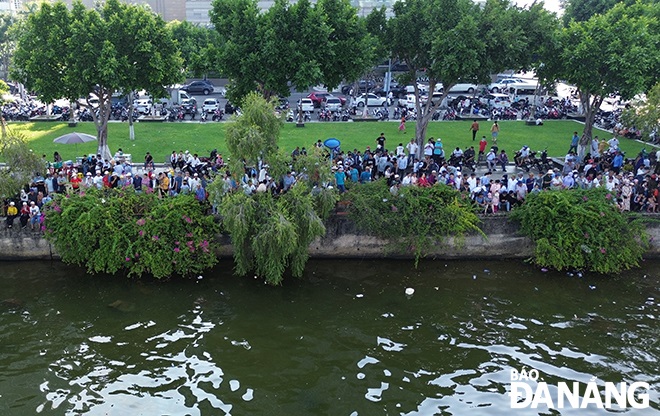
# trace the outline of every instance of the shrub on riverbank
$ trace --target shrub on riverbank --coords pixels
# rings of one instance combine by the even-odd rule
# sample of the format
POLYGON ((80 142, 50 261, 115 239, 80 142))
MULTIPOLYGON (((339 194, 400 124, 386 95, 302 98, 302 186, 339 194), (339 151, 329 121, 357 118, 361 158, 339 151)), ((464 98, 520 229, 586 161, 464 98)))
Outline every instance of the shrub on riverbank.
POLYGON ((478 226, 479 222, 472 203, 467 196, 446 185, 440 185, 429 187, 408 186, 399 188, 397 196, 392 194, 383 179, 350 188, 344 199, 350 201, 349 215, 361 231, 392 241, 393 248, 404 247, 415 254, 416 262, 430 251, 432 246, 440 243, 449 236, 453 236, 459 242, 466 233, 481 232, 478 226))
POLYGON ((523 205, 512 211, 511 218, 520 222, 522 232, 535 242, 535 255, 532 261, 541 266, 554 268, 558 270, 578 269, 594 271, 599 273, 612 274, 638 266, 643 254, 649 245, 649 239, 640 221, 631 221, 627 215, 620 213, 613 200, 614 196, 603 188, 586 190, 550 191, 529 194, 523 205))
POLYGON ((207 207, 188 195, 160 199, 154 194, 136 193, 131 189, 102 191, 91 189, 80 193, 57 197, 46 209, 43 227, 46 237, 55 247, 64 262, 86 267, 89 273, 116 273, 122 271, 137 277, 148 274, 160 279, 175 275, 188 276, 197 274, 217 263, 215 238, 219 228, 213 217, 206 215, 207 207))

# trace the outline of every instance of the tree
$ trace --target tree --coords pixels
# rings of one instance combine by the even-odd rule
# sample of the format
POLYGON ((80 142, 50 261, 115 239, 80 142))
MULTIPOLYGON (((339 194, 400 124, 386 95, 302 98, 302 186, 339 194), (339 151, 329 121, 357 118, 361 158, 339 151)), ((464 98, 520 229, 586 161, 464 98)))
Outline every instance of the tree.
POLYGON ((2 13, 0 16, 0 78, 7 79, 10 61, 12 55, 15 47, 15 38, 13 35, 12 27, 16 24, 16 20, 10 13, 2 13))
POLYGON ((87 9, 77 0, 70 11, 62 1, 54 4, 43 3, 38 11, 28 16, 25 26, 20 34, 13 62, 12 77, 36 92, 42 101, 50 102, 63 97, 75 101, 82 97, 88 98, 82 105, 90 107, 88 96, 94 93, 98 98, 98 107, 91 112, 97 129, 98 153, 108 160, 111 156, 108 145, 107 126, 111 108, 111 95, 117 91, 130 91, 144 89, 157 96, 164 93, 163 86, 177 82, 181 77, 181 60, 174 41, 161 18, 144 7, 122 3, 117 0, 107 0, 99 10, 87 9))
POLYGON ((410 71, 398 81, 412 82, 415 88, 417 119, 415 136, 421 152, 428 124, 436 111, 447 96, 450 89, 460 81, 485 83, 490 81, 490 74, 513 68, 529 68, 538 58, 538 50, 549 38, 549 34, 554 32, 557 19, 537 4, 528 9, 521 9, 511 6, 507 0, 489 0, 482 8, 469 0, 408 0, 396 2, 393 8, 394 15, 388 22, 386 35, 392 55, 408 65, 410 71), (419 88, 414 82, 419 72, 424 72, 429 81, 429 98, 441 83, 444 89, 440 97, 421 104, 419 88))
POLYGON ((313 7, 308 0, 301 0, 292 5, 286 0, 276 0, 274 5, 261 15, 256 0, 216 0, 210 13, 211 19, 223 42, 218 54, 219 70, 232 79, 227 93, 232 101, 239 103, 249 92, 258 90, 266 97, 290 94, 290 84, 300 91, 323 82, 330 88, 338 85, 343 79, 352 78, 363 72, 373 62, 373 43, 356 11, 347 0, 321 0, 313 7))
POLYGON ((626 126, 634 126, 641 131, 643 138, 653 137, 657 141, 660 137, 660 83, 656 83, 647 94, 645 100, 637 100, 629 107, 625 109, 622 115, 622 119, 626 126))
POLYGON ((618 94, 623 99, 629 99, 639 93, 646 91, 656 80, 660 57, 657 52, 660 41, 659 5, 638 4, 628 7, 621 2, 602 15, 597 14, 582 22, 572 21, 568 27, 559 30, 553 48, 546 50, 545 66, 540 72, 541 76, 550 79, 560 79, 576 85, 585 117, 585 124, 578 152, 582 155, 587 144, 591 142, 594 118, 604 99, 610 94, 618 94))
MULTIPOLYGON (((326 233, 320 214, 327 214, 336 201, 336 191, 316 186, 312 192, 314 181, 318 186, 329 178, 316 170, 328 161, 313 153, 308 156, 300 156, 293 166, 302 170, 306 179, 302 177, 288 191, 275 194, 271 191, 247 195, 240 189, 228 189, 227 183, 217 177, 209 187, 210 197, 219 208, 223 228, 231 238, 234 251, 235 269, 237 274, 244 275, 252 271, 271 284, 280 284, 286 270, 290 269, 293 276, 301 276, 308 257, 308 245, 316 238, 326 233)), ((278 151, 277 143, 282 122, 274 113, 275 102, 266 100, 256 92, 252 92, 243 99, 243 113, 227 129, 227 144, 230 156, 232 172, 246 172, 262 163, 269 163, 269 175, 279 179, 289 168, 291 160, 278 151)))
POLYGON ((205 76, 211 71, 217 67, 217 62, 218 46, 221 42, 218 32, 212 28, 198 25, 185 21, 181 22, 177 21, 168 22, 168 29, 171 30, 173 38, 175 39, 183 61, 182 67, 185 72, 195 77, 205 76))

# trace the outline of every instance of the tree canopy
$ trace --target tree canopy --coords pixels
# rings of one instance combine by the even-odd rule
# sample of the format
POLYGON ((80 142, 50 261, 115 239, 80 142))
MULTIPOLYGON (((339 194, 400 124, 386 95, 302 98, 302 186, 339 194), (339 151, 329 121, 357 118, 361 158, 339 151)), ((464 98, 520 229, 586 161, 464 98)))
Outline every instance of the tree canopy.
POLYGON ((384 39, 392 56, 407 64, 410 70, 401 80, 405 82, 413 82, 419 72, 424 72, 429 80, 429 97, 433 94, 437 84, 442 83, 444 90, 442 97, 436 100, 427 100, 425 105, 420 104, 420 94, 415 85, 417 113, 416 138, 419 143, 424 141, 427 126, 435 110, 447 95, 450 89, 459 82, 489 82, 491 74, 508 69, 520 69, 529 68, 537 62, 540 48, 549 40, 558 23, 556 17, 547 11, 539 4, 534 4, 528 9, 515 8, 506 0, 490 0, 482 7, 469 0, 408 0, 395 3, 393 7, 394 16, 388 21, 384 39))
POLYGON ((195 77, 205 76, 217 67, 217 62, 218 46, 221 42, 218 32, 212 28, 198 25, 185 21, 181 22, 177 21, 168 22, 168 28, 171 30, 173 38, 175 39, 183 61, 182 68, 185 72, 195 77))
POLYGON ((109 159, 110 153, 107 143, 107 125, 111 108, 110 98, 114 92, 144 89, 155 95, 162 94, 163 87, 180 80, 181 59, 175 43, 162 18, 144 7, 122 3, 117 0, 107 0, 100 9, 87 9, 77 0, 69 11, 64 3, 42 3, 38 11, 29 15, 20 33, 13 61, 12 78, 25 84, 28 89, 35 90, 41 101, 50 102, 60 98, 67 98, 74 101, 94 93, 98 98, 98 107, 91 112, 97 129, 98 153, 109 159))
POLYGON ((219 49, 218 60, 219 70, 231 79, 228 94, 233 101, 240 102, 249 92, 257 90, 267 97, 277 94, 289 96, 291 84, 299 90, 321 83, 334 88, 344 79, 355 79, 373 63, 375 42, 367 32, 363 20, 358 18, 356 11, 347 0, 320 0, 314 6, 307 0, 301 0, 292 5, 286 0, 277 0, 265 13, 260 13, 255 0, 214 0, 211 19, 223 42, 219 49))
POLYGON ((540 72, 541 76, 551 79, 563 80, 577 87, 586 118, 584 133, 584 143, 591 139, 594 117, 604 99, 610 94, 618 94, 624 99, 629 99, 639 93, 647 91, 656 80, 657 74, 660 67, 660 56, 657 52, 660 45, 660 6, 637 3, 631 7, 620 2, 604 14, 597 14, 582 22, 572 21, 569 26, 558 30, 553 47, 547 50, 544 60, 545 65, 540 72))

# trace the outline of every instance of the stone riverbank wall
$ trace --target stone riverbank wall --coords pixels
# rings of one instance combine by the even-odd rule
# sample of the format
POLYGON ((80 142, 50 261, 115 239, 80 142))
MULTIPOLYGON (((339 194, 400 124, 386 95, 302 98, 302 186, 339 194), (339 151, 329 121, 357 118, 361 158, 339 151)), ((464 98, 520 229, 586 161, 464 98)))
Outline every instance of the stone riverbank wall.
MULTIPOLYGON (((508 221, 507 217, 503 215, 483 217, 481 227, 486 237, 478 234, 467 236, 460 246, 450 239, 444 243, 435 245, 428 257, 443 259, 517 259, 531 257, 533 250, 533 245, 530 239, 521 235, 517 225, 508 221)), ((357 230, 353 223, 346 216, 336 215, 327 222, 327 232, 325 236, 313 242, 309 248, 311 258, 412 258, 412 254, 404 251, 392 252, 387 242, 357 230)), ((60 258, 53 248, 38 232, 23 230, 15 226, 11 229, 0 228, 0 260, 51 260, 60 258)), ((647 229, 652 239, 646 257, 660 258, 660 220, 647 224, 647 229)), ((221 247, 219 255, 224 257, 232 255, 232 248, 228 237, 220 236, 221 247)))

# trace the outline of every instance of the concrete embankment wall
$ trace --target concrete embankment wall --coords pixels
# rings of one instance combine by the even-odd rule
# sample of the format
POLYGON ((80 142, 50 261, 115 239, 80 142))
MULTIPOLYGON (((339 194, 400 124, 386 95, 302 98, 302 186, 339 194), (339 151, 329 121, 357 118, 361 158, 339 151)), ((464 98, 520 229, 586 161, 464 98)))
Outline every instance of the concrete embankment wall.
MULTIPOLYGON (((530 239, 521 235, 516 224, 508 222, 506 216, 484 217, 481 227, 486 237, 477 234, 468 236, 458 245, 450 238, 445 243, 437 244, 430 250, 430 257, 449 259, 527 258, 533 254, 533 245, 530 239)), ((406 250, 392 253, 388 242, 358 231, 353 223, 345 216, 335 216, 328 221, 326 235, 310 244, 309 253, 312 258, 412 258, 413 254, 406 250)), ((21 229, 15 226, 11 229, 0 228, 0 260, 50 260, 60 258, 53 248, 39 233, 21 229)), ((647 230, 652 238, 646 257, 660 258, 660 222, 647 224, 647 230)), ((221 235, 220 240, 222 244, 219 255, 224 256, 232 255, 232 248, 228 237, 221 235)))

